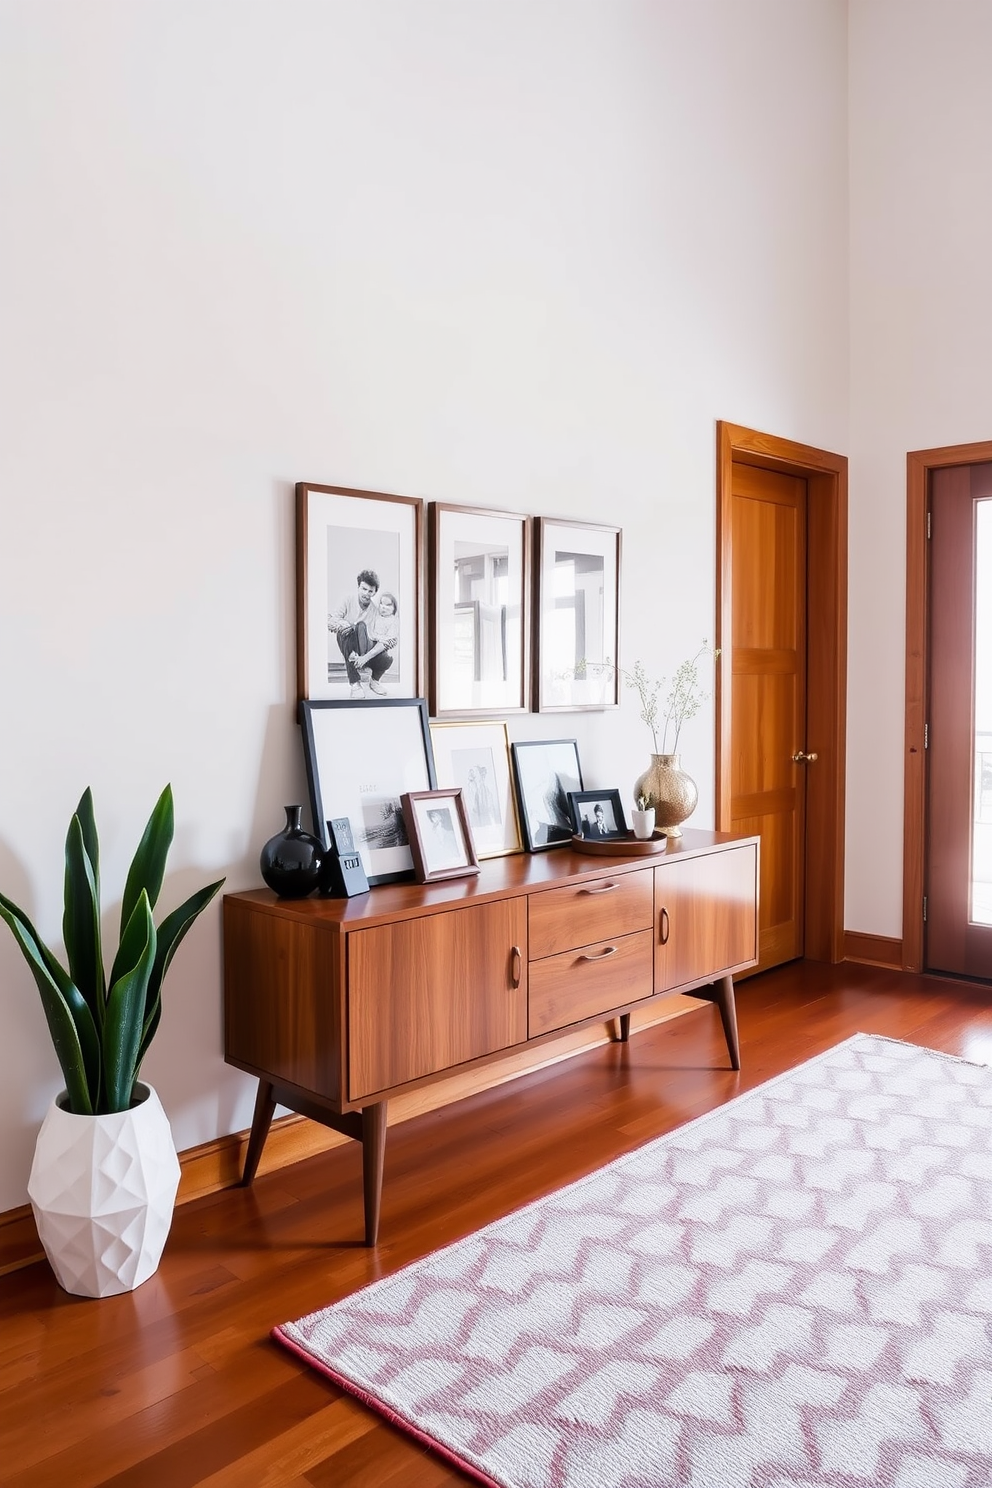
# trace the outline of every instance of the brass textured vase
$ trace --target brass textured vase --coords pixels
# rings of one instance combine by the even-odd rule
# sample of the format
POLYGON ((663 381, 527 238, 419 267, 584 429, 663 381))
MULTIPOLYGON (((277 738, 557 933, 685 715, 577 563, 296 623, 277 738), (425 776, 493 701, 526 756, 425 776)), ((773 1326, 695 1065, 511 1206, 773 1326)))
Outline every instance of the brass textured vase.
POLYGON ((646 798, 648 806, 655 808, 655 827, 669 837, 681 837, 681 823, 689 817, 695 808, 698 798, 697 787, 691 777, 681 769, 679 754, 652 754, 650 767, 635 782, 633 794, 636 803, 641 796, 646 798))

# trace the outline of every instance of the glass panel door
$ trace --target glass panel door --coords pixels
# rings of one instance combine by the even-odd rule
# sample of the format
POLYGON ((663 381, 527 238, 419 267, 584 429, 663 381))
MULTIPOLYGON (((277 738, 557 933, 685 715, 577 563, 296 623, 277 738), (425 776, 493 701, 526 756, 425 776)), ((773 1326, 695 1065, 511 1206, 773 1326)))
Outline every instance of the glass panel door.
POLYGON ((982 925, 992 925, 992 499, 975 501, 975 565, 974 716, 975 722, 971 894, 970 921, 982 925))
POLYGON ((935 469, 931 481, 927 780, 928 784, 925 955, 925 968, 992 982, 992 462, 935 469))

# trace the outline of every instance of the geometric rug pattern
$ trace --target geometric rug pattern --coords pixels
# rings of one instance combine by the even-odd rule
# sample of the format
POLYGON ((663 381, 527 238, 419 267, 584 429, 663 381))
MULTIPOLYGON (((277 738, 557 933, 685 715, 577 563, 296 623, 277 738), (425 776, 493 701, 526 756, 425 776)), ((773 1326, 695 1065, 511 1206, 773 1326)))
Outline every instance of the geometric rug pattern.
POLYGON ((984 1488, 992 1484, 992 1070, 877 1036, 860 1035, 514 1214, 310 1316, 274 1330, 282 1344, 484 1483, 517 1488, 984 1488))

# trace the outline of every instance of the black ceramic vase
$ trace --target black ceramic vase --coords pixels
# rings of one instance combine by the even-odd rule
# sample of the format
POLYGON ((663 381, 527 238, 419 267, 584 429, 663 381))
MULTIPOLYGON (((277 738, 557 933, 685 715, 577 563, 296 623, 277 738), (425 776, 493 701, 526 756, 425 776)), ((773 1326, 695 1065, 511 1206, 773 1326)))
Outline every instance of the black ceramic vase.
POLYGON ((303 898, 318 887, 325 858, 325 849, 318 839, 301 828, 302 805, 286 805, 286 828, 266 842, 260 856, 260 870, 265 883, 282 898, 303 898))

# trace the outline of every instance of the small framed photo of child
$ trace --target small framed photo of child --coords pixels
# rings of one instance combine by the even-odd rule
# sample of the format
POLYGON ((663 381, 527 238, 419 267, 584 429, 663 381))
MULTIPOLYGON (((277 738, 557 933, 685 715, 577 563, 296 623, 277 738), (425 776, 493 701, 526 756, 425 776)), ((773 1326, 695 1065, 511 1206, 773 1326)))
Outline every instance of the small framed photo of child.
POLYGON ((575 791, 568 793, 574 834, 587 839, 598 840, 625 838, 628 833, 619 790, 575 791))
POLYGON ((400 798, 418 882, 426 882, 475 874, 480 871, 461 788, 406 793, 400 798))

